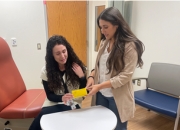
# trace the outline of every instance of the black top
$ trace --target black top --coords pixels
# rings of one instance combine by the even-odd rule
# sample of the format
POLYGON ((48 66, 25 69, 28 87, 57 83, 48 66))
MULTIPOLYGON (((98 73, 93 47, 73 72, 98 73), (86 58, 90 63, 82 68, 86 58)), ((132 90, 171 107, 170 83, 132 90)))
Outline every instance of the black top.
MULTIPOLYGON (((52 91, 50 90, 48 86, 48 82, 44 80, 42 80, 43 85, 48 99, 51 101, 56 102, 62 102, 62 96, 64 95, 57 95, 52 91)), ((79 89, 84 88, 86 85, 86 81, 87 83, 86 77, 81 77, 83 78, 79 78, 79 81, 80 85, 79 89)), ((64 85, 65 93, 69 93, 69 92, 65 83, 63 83, 64 85)), ((65 71, 60 71, 60 75, 62 78, 65 73, 65 71)))

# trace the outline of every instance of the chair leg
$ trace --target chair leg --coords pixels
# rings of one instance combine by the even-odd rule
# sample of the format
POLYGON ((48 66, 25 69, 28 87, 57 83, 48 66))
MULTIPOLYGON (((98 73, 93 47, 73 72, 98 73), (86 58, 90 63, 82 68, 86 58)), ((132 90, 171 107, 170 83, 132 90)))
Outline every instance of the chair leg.
POLYGON ((7 125, 11 122, 7 121, 3 124, 6 125, 7 125))
POLYGON ((177 110, 177 114, 174 127, 174 130, 177 130, 179 121, 180 111, 180 98, 179 101, 177 110))
POLYGON ((174 130, 177 130, 179 121, 179 117, 177 116, 175 121, 174 130))

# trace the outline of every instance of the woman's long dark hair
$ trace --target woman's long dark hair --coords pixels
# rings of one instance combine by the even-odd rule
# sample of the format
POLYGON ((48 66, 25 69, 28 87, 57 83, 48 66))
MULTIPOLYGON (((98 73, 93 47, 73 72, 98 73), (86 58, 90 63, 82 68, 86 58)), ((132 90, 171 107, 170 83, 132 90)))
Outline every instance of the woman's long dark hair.
POLYGON ((53 91, 59 90, 63 90, 64 92, 64 88, 62 84, 62 78, 60 75, 59 70, 59 66, 57 62, 55 60, 53 56, 53 51, 52 51, 55 45, 63 45, 66 47, 68 55, 67 62, 65 63, 66 79, 66 85, 68 86, 69 82, 70 83, 74 86, 72 87, 77 87, 77 86, 79 83, 79 78, 74 72, 72 69, 72 65, 74 62, 78 64, 82 69, 85 74, 85 67, 81 60, 78 57, 75 53, 73 49, 69 43, 65 38, 65 37, 58 35, 54 35, 48 40, 46 50, 46 54, 45 58, 46 62, 46 67, 48 82, 48 87, 53 91))
MULTIPOLYGON (((120 72, 119 68, 123 69, 125 65, 124 64, 124 60, 123 60, 125 49, 125 43, 130 42, 134 42, 136 47, 136 49, 138 56, 137 66, 140 67, 144 66, 143 65, 143 61, 141 58, 142 54, 144 51, 144 46, 142 42, 134 35, 129 26, 122 16, 118 9, 117 9, 114 7, 111 7, 107 8, 99 15, 97 19, 97 23, 100 29, 99 20, 101 19, 109 22, 113 25, 118 25, 118 28, 115 33, 115 40, 114 45, 110 54, 107 60, 107 67, 109 70, 108 74, 109 73, 110 73, 112 69, 112 66, 116 71, 120 72), (119 63, 119 56, 121 59, 122 63, 119 63)), ((101 40, 105 40, 106 39, 104 35, 101 32, 101 40)))

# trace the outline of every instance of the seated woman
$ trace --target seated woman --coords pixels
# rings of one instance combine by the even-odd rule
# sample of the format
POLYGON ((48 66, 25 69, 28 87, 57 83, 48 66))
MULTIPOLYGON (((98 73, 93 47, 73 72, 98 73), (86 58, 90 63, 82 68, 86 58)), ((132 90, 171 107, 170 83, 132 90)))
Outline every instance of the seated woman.
MULTIPOLYGON (((45 61, 46 59, 46 64, 47 65, 42 68, 41 76, 43 85, 47 96, 47 100, 45 102, 41 111, 37 117, 35 118, 30 127, 29 130, 41 130, 40 124, 40 120, 42 116, 42 115, 56 112, 60 112, 70 110, 72 109, 72 107, 67 105, 67 102, 73 99, 73 97, 71 93, 72 90, 83 88, 86 86, 86 79, 85 72, 86 70, 82 61, 78 58, 73 49, 66 39, 63 36, 57 35, 51 37, 48 41, 46 49, 46 54, 45 61)), ((80 106, 75 100, 75 104, 74 107, 78 108, 79 110, 80 106)))

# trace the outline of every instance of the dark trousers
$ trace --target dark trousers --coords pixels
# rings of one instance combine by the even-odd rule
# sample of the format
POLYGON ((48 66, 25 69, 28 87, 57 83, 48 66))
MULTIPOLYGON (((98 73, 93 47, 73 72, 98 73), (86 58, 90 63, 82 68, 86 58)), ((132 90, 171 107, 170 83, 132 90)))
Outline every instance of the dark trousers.
POLYGON ((96 105, 101 105, 111 110, 112 111, 113 111, 117 118, 117 124, 115 130, 127 130, 127 122, 122 123, 120 119, 116 104, 114 98, 115 97, 107 97, 103 96, 99 91, 96 96, 96 105))
MULTIPOLYGON (((72 110, 71 107, 63 104, 60 104, 56 105, 47 107, 43 107, 41 111, 36 118, 35 118, 30 127, 29 130, 41 130, 40 121, 40 120, 43 115, 52 113, 65 111, 70 110, 72 110)), ((80 108, 79 105, 76 105, 76 109, 79 109, 80 108)))

